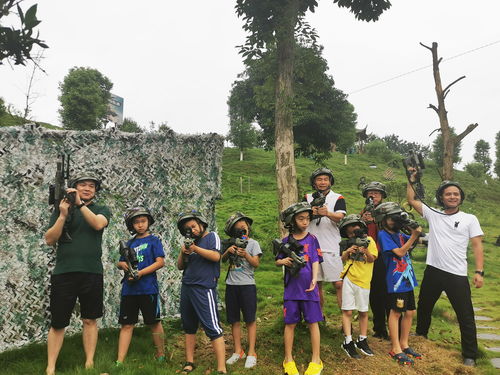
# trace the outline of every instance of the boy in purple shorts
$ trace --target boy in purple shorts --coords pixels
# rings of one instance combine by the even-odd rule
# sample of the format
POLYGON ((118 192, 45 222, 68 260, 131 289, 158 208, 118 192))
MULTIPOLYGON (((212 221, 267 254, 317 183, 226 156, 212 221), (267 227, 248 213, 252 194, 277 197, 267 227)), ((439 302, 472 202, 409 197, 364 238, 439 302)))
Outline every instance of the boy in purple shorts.
POLYGON ((312 208, 306 201, 292 205, 281 213, 280 218, 284 225, 290 232, 289 236, 284 238, 278 247, 275 242, 276 266, 285 266, 284 287, 284 320, 285 324, 284 335, 285 357, 283 364, 284 372, 288 375, 298 375, 299 373, 292 355, 295 325, 301 321, 302 315, 309 326, 312 351, 312 358, 304 375, 321 375, 323 364, 320 358, 320 334, 318 322, 323 320, 323 314, 321 308, 317 279, 319 264, 322 260, 321 251, 316 237, 307 231, 312 215, 312 208))

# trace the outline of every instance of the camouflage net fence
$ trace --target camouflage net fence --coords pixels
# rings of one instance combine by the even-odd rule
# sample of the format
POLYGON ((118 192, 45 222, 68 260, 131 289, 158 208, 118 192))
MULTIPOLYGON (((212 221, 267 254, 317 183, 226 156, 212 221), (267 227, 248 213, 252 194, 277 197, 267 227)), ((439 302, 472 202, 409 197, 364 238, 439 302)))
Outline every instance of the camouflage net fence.
MULTIPOLYGON (((53 183, 59 154, 68 152, 71 156, 70 176, 87 170, 103 178, 103 189, 98 196, 98 202, 110 207, 112 214, 111 221, 103 236, 104 292, 105 315, 99 324, 103 327, 116 327, 122 274, 115 266, 119 256, 118 241, 130 237, 125 227, 122 216, 126 208, 141 205, 151 208, 156 221, 151 231, 161 237, 166 253, 166 266, 158 272, 163 310, 166 316, 176 315, 178 308, 181 274, 174 266, 181 239, 176 226, 178 212, 195 208, 206 214, 211 228, 215 228, 214 207, 220 191, 223 138, 215 134, 188 136, 171 132, 138 134, 109 131, 91 131, 87 132, 48 130, 35 125, 0 128, 0 216, 3 220, 0 229, 0 352, 45 339, 49 326, 49 282, 55 259, 55 249, 46 245, 43 238, 52 211, 47 202, 49 185, 53 183)), ((77 305, 67 333, 77 332, 82 328, 77 305)))

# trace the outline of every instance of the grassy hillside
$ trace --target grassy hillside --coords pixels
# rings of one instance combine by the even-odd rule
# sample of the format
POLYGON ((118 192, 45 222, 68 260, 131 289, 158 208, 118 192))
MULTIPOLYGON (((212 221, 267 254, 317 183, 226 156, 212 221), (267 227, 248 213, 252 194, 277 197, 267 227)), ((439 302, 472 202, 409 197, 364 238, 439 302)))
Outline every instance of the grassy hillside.
MULTIPOLYGON (((258 292, 258 332, 257 341, 258 367, 249 372, 239 363, 230 369, 232 374, 280 374, 283 355, 283 329, 281 305, 283 288, 280 270, 274 266, 270 245, 272 239, 278 237, 277 220, 278 216, 276 187, 274 175, 274 153, 261 150, 245 151, 245 161, 239 161, 239 151, 226 148, 223 161, 222 198, 217 203, 217 222, 220 236, 224 239, 223 227, 228 216, 239 209, 254 219, 253 235, 260 243, 264 251, 261 266, 256 273, 258 292)), ((457 322, 448 302, 443 298, 437 303, 429 341, 412 336, 410 343, 425 356, 412 368, 401 368, 386 355, 390 348, 389 342, 368 338, 376 356, 357 361, 349 359, 340 348, 342 339, 340 315, 336 302, 333 289, 328 287, 325 310, 327 321, 321 324, 322 358, 325 364, 324 374, 491 374, 496 373, 485 356, 486 352, 482 349, 483 358, 479 360, 479 367, 475 369, 466 368, 461 365, 459 332, 457 322)), ((96 370, 88 371, 82 370, 83 356, 80 336, 67 338, 58 363, 58 374, 175 374, 184 361, 183 352, 183 337, 178 319, 164 322, 167 337, 168 363, 159 365, 152 361, 153 349, 148 329, 136 328, 125 367, 117 371, 113 366, 116 354, 118 330, 101 330, 96 357, 96 370)), ((486 184, 458 171, 455 179, 462 183, 467 194, 463 210, 478 215, 485 233, 486 275, 485 287, 473 291, 474 305, 483 309, 480 314, 493 317, 494 321, 487 324, 497 328, 496 333, 500 333, 500 296, 497 291, 500 286, 500 261, 495 254, 494 242, 500 231, 495 219, 500 200, 500 186, 497 181, 486 184)), ((389 175, 387 164, 364 155, 350 155, 344 165, 344 155, 334 154, 327 164, 334 172, 336 180, 334 190, 345 196, 349 213, 359 212, 365 203, 357 186, 361 177, 386 182, 391 190, 390 200, 402 201, 404 197, 405 176, 402 168, 391 168, 395 181, 388 181, 383 177, 389 175), (378 168, 370 167, 374 162, 378 168)), ((31 345, 23 349, 0 354, 1 374, 41 374, 45 365, 45 345, 31 345)), ((210 343, 200 331, 195 361, 198 366, 193 375, 209 374, 215 365, 210 343)), ((305 371, 310 355, 309 334, 306 325, 297 325, 295 337, 295 357, 301 373, 305 371)), ((310 159, 297 159, 298 184, 301 194, 310 191, 309 175, 316 167, 310 159)), ((428 191, 429 203, 440 180, 435 168, 429 165, 425 172, 423 181, 428 191)), ((417 278, 421 282, 425 258, 425 248, 419 247, 414 250, 417 278)), ((230 329, 224 324, 227 344, 227 356, 232 352, 230 329)), ((226 265, 222 265, 219 295, 223 296, 226 265)), ((359 325, 354 321, 355 336, 359 325)), ((225 322, 225 315, 223 311, 220 318, 225 322)))

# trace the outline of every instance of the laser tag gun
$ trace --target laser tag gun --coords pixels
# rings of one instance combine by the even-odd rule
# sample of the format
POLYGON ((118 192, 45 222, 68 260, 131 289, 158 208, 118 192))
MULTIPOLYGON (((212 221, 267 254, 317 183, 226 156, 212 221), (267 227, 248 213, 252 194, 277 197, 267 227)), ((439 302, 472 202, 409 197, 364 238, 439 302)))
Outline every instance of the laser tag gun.
MULTIPOLYGON (((191 228, 189 228, 185 230, 184 241, 183 239, 183 244, 186 249, 193 245, 195 241, 195 238, 192 232, 191 228)), ((186 266, 189 261, 189 254, 183 253, 183 262, 186 266)))
MULTIPOLYGON (((222 241, 223 251, 224 252, 230 247, 234 245, 235 247, 246 249, 248 244, 248 240, 247 231, 243 229, 233 231, 235 236, 222 241)), ((235 267, 240 267, 242 263, 241 257, 235 253, 229 253, 227 258, 231 264, 235 264, 235 267)))
POLYGON ((283 243, 280 239, 276 239, 272 241, 273 249, 273 254, 276 256, 281 253, 285 258, 288 257, 292 259, 292 265, 284 267, 289 271, 291 276, 296 276, 300 271, 307 263, 303 257, 299 255, 303 251, 303 246, 295 239, 290 235, 287 243, 283 243))
POLYGON ((69 177, 70 159, 69 155, 61 154, 60 156, 61 160, 57 162, 55 180, 54 184, 49 185, 49 197, 48 201, 49 205, 53 205, 57 215, 59 215, 59 205, 62 200, 66 198, 71 203, 71 207, 69 209, 68 215, 64 224, 62 234, 58 241, 60 243, 69 243, 73 241, 69 233, 69 224, 71 220, 72 212, 75 201, 75 193, 67 194, 66 190, 69 177))
POLYGON ((411 149, 408 157, 403 159, 402 160, 408 180, 412 185, 419 199, 422 200, 425 198, 425 190, 423 185, 420 180, 423 175, 423 171, 425 168, 423 157, 421 153, 416 153, 411 149), (413 167, 416 171, 415 178, 415 182, 410 181, 411 173, 408 169, 413 167))
MULTIPOLYGON (((354 236, 350 238, 342 240, 339 245, 340 245, 340 255, 349 248, 353 246, 368 248, 370 241, 367 237, 365 230, 361 229, 356 229, 354 232, 354 236)), ((358 250, 351 254, 350 254, 349 258, 355 261, 365 261, 364 253, 358 250)))
POLYGON ((369 212, 372 216, 373 217, 375 216, 374 213, 375 208, 373 200, 373 197, 370 196, 366 198, 365 203, 365 207, 363 210, 363 212, 369 212))
POLYGON ((138 261, 137 257, 136 252, 127 245, 127 241, 119 241, 119 251, 120 255, 124 258, 127 265, 128 269, 124 274, 124 280, 131 282, 137 281, 139 279, 138 272, 138 261))
POLYGON ((411 230, 420 227, 419 223, 412 219, 408 213, 403 211, 399 213, 393 214, 389 216, 395 223, 394 229, 398 230, 396 231, 401 231, 409 235, 411 234, 411 230))
MULTIPOLYGON (((319 191, 315 191, 312 195, 313 200, 310 203, 311 207, 322 207, 324 206, 326 201, 326 197, 323 193, 319 191)), ((318 215, 313 215, 312 220, 320 218, 319 219, 316 223, 316 225, 319 225, 321 220, 322 216, 318 215)))

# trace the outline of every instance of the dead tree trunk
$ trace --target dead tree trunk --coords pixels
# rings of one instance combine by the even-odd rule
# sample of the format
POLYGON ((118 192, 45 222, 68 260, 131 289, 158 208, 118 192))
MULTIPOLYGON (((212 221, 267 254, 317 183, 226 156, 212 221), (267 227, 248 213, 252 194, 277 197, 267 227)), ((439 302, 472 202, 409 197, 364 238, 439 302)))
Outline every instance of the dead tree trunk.
POLYGON ((440 128, 443 140, 443 159, 442 178, 445 180, 453 180, 453 157, 455 148, 465 136, 475 129, 478 125, 477 123, 471 124, 461 133, 455 136, 451 133, 447 116, 447 111, 445 105, 445 99, 452 85, 465 78, 465 76, 460 77, 448 85, 443 89, 440 76, 439 65, 443 59, 438 57, 437 46, 439 45, 434 41, 431 48, 421 43, 421 45, 431 51, 433 64, 433 72, 435 84, 435 89, 438 102, 438 106, 431 104, 427 107, 434 110, 438 115, 440 123, 440 128))

